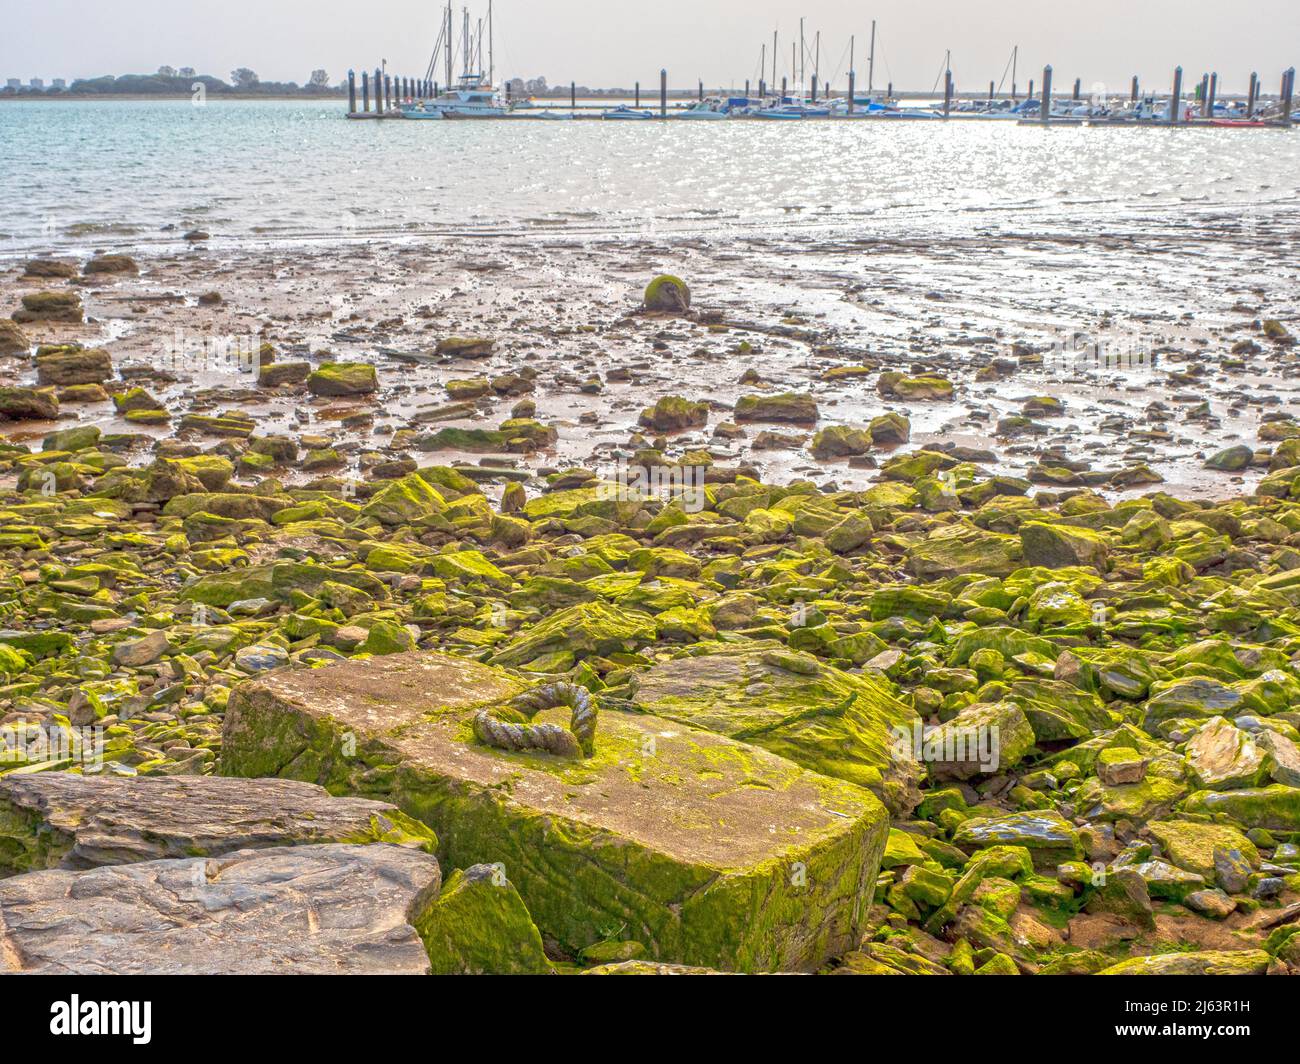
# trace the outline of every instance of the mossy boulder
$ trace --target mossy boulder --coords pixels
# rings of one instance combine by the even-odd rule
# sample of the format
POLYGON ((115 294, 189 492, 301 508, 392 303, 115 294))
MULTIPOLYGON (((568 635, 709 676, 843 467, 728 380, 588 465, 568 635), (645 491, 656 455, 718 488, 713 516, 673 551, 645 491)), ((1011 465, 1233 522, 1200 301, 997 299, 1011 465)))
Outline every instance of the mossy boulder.
POLYGON ((674 432, 692 428, 703 427, 708 421, 709 405, 705 402, 694 402, 678 396, 666 396, 659 399, 654 406, 642 410, 639 419, 639 424, 659 432, 674 432))
POLYGON ((32 259, 25 262, 23 272, 21 276, 25 279, 71 279, 77 275, 77 266, 75 262, 55 259, 32 259))
POLYGON ((113 360, 102 347, 82 347, 75 344, 57 347, 40 347, 36 352, 36 383, 43 384, 67 385, 74 384, 102 384, 113 376, 113 360))
POLYGON ((868 791, 812 773, 763 750, 678 724, 666 729, 661 718, 606 709, 601 713, 593 757, 576 761, 538 752, 508 753, 479 743, 470 724, 476 709, 516 695, 523 686, 503 671, 440 654, 413 654, 278 673, 241 684, 231 693, 223 730, 223 773, 250 776, 277 775, 320 783, 332 792, 383 797, 436 831, 441 859, 451 866, 499 865, 522 898, 542 934, 573 955, 608 937, 609 927, 623 927, 653 958, 744 971, 812 970, 860 940, 887 829, 887 812, 868 791))
POLYGON ((555 613, 508 643, 492 657, 492 664, 508 666, 522 666, 556 652, 566 655, 571 663, 574 658, 631 651, 653 641, 658 633, 653 620, 647 613, 623 609, 598 601, 581 603, 555 613))
POLYGON ((15 387, 0 387, 0 421, 49 420, 58 417, 59 404, 52 390, 15 387))
POLYGON ((884 681, 844 671, 807 653, 788 650, 774 641, 759 641, 740 646, 712 643, 697 644, 690 652, 635 676, 631 702, 642 711, 759 746, 814 771, 871 789, 895 814, 907 814, 920 798, 916 788, 922 773, 908 746, 898 744, 898 732, 908 732, 920 721, 915 711, 898 700, 884 681))
POLYGON ((544 953, 541 935, 513 884, 505 877, 504 868, 480 864, 456 871, 444 882, 439 898, 415 919, 415 926, 429 954, 431 975, 533 975, 550 973, 551 966, 544 953))
POLYGON ((691 303, 691 295, 688 286, 679 278, 669 275, 660 275, 652 280, 644 290, 643 305, 647 310, 665 313, 683 314, 689 311, 691 303))
POLYGON ((26 353, 31 345, 31 340, 16 322, 9 319, 0 319, 0 356, 26 353))
POLYGON ((1266 951, 1257 949, 1179 952, 1131 958, 1101 970, 1098 975, 1169 975, 1198 976, 1263 975, 1269 967, 1270 957, 1266 951))
POLYGON ((811 444, 811 453, 818 459, 828 459, 862 455, 869 451, 873 442, 873 435, 867 430, 842 425, 825 427, 816 433, 811 444))
POLYGON ((733 414, 737 421, 763 421, 811 424, 818 420, 819 414, 817 403, 811 395, 796 393, 783 393, 771 395, 743 395, 737 402, 733 414))
POLYGON ((1110 546, 1104 535, 1086 528, 1031 521, 1021 525, 1019 531, 1023 558, 1025 565, 1056 569, 1075 566, 1088 566, 1105 573, 1110 546))
POLYGON ((894 411, 872 419, 868 428, 872 441, 879 445, 891 446, 908 443, 910 439, 910 420, 905 416, 894 411))
POLYGON ((1015 537, 958 524, 942 527, 911 547, 907 556, 908 569, 919 579, 931 580, 968 574, 991 576, 1006 576, 1021 566, 1022 556, 1020 541, 1015 537))
POLYGON ((491 355, 495 349, 496 343, 494 339, 482 337, 470 337, 452 336, 439 341, 436 347, 436 354, 452 358, 482 358, 491 355))
POLYGON ((361 511, 363 517, 373 518, 388 526, 397 526, 414 523, 441 513, 446 510, 446 501, 437 490, 417 474, 412 473, 387 485, 374 494, 361 511))
POLYGON ((300 385, 306 382, 311 374, 311 365, 303 360, 292 362, 282 362, 260 363, 257 381, 258 386, 268 388, 290 385, 300 385))
POLYGON ((307 381, 309 391, 315 395, 327 397, 341 397, 371 394, 378 390, 377 374, 374 366, 366 363, 324 363, 311 373, 307 381))
POLYGON ((1183 808, 1188 813, 1223 817, 1244 827, 1300 833, 1300 788, 1274 784, 1263 788, 1248 788, 1227 792, 1199 791, 1189 796, 1183 808))
POLYGON ((22 308, 12 314, 13 321, 20 323, 43 322, 81 323, 83 319, 83 310, 80 297, 76 292, 42 291, 22 296, 22 308))
POLYGON ((138 265, 134 259, 124 254, 102 254, 94 257, 87 261, 83 268, 83 274, 87 276, 106 275, 133 275, 139 272, 138 265))

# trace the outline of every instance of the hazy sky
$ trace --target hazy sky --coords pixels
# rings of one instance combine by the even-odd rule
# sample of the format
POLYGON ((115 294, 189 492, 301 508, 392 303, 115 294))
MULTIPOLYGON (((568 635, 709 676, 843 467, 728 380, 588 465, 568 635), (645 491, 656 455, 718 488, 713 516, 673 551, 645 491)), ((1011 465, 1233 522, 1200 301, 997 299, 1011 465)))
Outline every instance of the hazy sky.
MULTIPOLYGON (((1062 88, 1078 77, 1124 89, 1135 72, 1154 87, 1164 87, 1177 63, 1193 78, 1217 68, 1227 91, 1243 89, 1251 69, 1259 70, 1267 91, 1274 91, 1283 68, 1300 62, 1300 0, 1136 0, 1065 3, 1060 0, 928 0, 913 4, 826 0, 656 0, 636 4, 607 0, 498 0, 495 4, 497 76, 545 76, 554 84, 573 80, 593 86, 657 83, 658 68, 667 66, 673 86, 691 85, 701 76, 710 84, 739 84, 758 75, 760 45, 771 42, 774 28, 780 31, 778 74, 788 73, 801 14, 809 37, 822 30, 822 75, 842 87, 847 77, 849 35, 856 34, 860 84, 864 83, 870 19, 878 20, 876 83, 928 91, 933 86, 948 48, 957 85, 971 90, 1001 78, 1014 44, 1019 44, 1021 87, 1050 61, 1062 88)), ((438 32, 440 8, 428 0, 222 0, 218 4, 149 0, 0 0, 0 78, 72 78, 185 66, 226 78, 235 66, 250 66, 265 80, 305 80, 316 66, 340 80, 348 67, 372 67, 385 57, 393 73, 422 75, 438 32)), ((486 0, 470 4, 474 19, 486 11, 486 0)))

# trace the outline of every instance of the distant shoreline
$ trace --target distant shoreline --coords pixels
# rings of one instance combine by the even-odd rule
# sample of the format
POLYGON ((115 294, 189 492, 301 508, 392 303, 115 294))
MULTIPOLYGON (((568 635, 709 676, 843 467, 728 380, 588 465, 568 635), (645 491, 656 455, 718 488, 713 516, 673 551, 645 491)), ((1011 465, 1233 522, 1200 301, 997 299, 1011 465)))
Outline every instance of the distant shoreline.
MULTIPOLYGON (((30 94, 0 94, 0 102, 32 102, 47 103, 85 101, 171 101, 176 102, 193 100, 193 92, 179 93, 136 94, 124 93, 67 93, 56 95, 30 94)), ((309 94, 267 94, 209 93, 204 97, 206 102, 308 101, 347 101, 347 92, 324 92, 309 94)))

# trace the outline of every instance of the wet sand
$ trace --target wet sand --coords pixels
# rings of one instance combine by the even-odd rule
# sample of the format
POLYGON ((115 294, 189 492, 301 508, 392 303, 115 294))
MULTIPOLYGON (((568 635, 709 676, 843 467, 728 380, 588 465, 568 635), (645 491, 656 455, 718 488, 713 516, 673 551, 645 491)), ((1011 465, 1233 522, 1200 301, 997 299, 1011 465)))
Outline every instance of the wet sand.
MULTIPOLYGON (((719 236, 702 231, 614 236, 579 229, 429 239, 330 241, 278 247, 254 242, 157 246, 136 254, 140 275, 69 282, 23 280, 20 259, 0 271, 0 307, 7 316, 30 291, 74 287, 85 301, 87 323, 28 325, 31 340, 107 347, 119 372, 161 399, 176 425, 183 414, 240 410, 253 416, 256 432, 332 436, 358 476, 363 452, 542 471, 577 465, 600 469, 633 452, 639 412, 667 394, 709 401, 709 425, 666 440, 669 459, 704 446, 718 465, 751 467, 770 483, 800 478, 851 489, 868 486, 888 448, 852 460, 816 461, 806 448, 816 427, 859 425, 892 410, 911 419, 911 446, 958 445, 987 469, 1042 481, 1036 466, 1075 471, 1066 487, 1091 486, 1112 498, 1157 490, 1209 499, 1241 494, 1267 466, 1266 455, 1240 475, 1206 470, 1206 457, 1241 442, 1261 450, 1260 424, 1297 413, 1295 348, 1264 339, 1259 323, 1276 318, 1294 331, 1300 308, 1294 255, 1300 211, 1281 206, 1261 221, 1225 213, 1093 234, 1005 231, 934 240, 850 239, 792 225, 719 236), (277 361, 366 361, 378 367, 378 395, 345 399, 309 398, 301 387, 259 389, 251 373, 197 357, 204 341, 254 336, 275 346, 277 361), (557 446, 528 455, 426 454, 391 445, 397 429, 495 428, 524 395, 559 433, 557 446), (746 424, 731 432, 732 410, 741 394, 810 393, 821 411, 817 425, 746 424), (666 318, 638 313, 644 284, 662 271, 680 276, 692 287, 693 318, 666 318), (535 374, 531 389, 479 397, 457 417, 444 418, 448 381, 521 373, 535 374), (899 399, 877 390, 881 370, 945 377, 955 385, 951 400, 899 399), (491 337, 497 346, 488 358, 452 359, 434 354, 438 341, 453 335, 491 337), (1044 395, 1062 400, 1062 410, 1011 428, 1027 401, 1044 395), (764 429, 791 437, 786 445, 754 447, 764 429), (1233 346, 1252 339, 1260 350, 1232 355, 1233 346), (207 292, 221 293, 219 305, 198 303, 207 292)), ((188 440, 205 449, 221 442, 191 430, 128 424, 104 403, 64 404, 58 422, 5 423, 0 433, 27 441, 72 423, 188 440)), ((0 357, 6 383, 31 385, 36 378, 29 358, 0 357)), ((135 465, 150 460, 148 447, 127 456, 135 465)))

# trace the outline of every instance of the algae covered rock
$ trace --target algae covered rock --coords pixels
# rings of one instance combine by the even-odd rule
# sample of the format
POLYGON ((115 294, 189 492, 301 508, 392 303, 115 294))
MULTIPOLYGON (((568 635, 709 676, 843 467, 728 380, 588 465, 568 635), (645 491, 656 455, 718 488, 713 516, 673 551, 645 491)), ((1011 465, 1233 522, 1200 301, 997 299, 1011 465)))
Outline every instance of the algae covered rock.
POLYGON ((217 855, 238 850, 298 844, 384 842, 410 845, 431 853, 437 848, 433 832, 388 804, 357 798, 335 798, 316 785, 279 779, 238 780, 214 777, 134 778, 93 777, 60 772, 0 775, 0 875, 49 868, 82 869, 103 865, 171 858, 217 855))
POLYGON ((736 646, 701 644, 692 652, 636 675, 632 703, 643 711, 759 746, 812 770, 869 788, 894 812, 904 814, 916 804, 920 770, 909 745, 899 745, 897 735, 919 725, 919 717, 878 680, 841 670, 811 655, 787 650, 774 642, 736 646))
POLYGON ((682 279, 669 275, 660 275, 652 280, 645 289, 643 303, 646 310, 666 313, 683 314, 690 310, 691 298, 690 290, 682 279))
POLYGON ((0 953, 0 971, 34 974, 341 974, 427 974, 429 959, 412 923, 437 896, 441 878, 437 858, 420 850, 396 846, 327 844, 244 850, 214 858, 190 857, 99 867, 84 871, 42 870, 0 881, 0 923, 6 927, 6 950, 0 953))
POLYGON ((639 418, 639 424, 661 432, 674 432, 696 427, 702 427, 707 423, 709 408, 707 402, 694 402, 678 396, 665 396, 658 400, 655 405, 642 411, 639 418))
POLYGON ((574 955, 608 936, 608 927, 620 925, 656 959, 745 971, 810 970, 859 941, 887 829, 887 812, 867 790, 807 771, 766 751, 652 716, 605 709, 600 715, 593 758, 572 759, 541 752, 506 752, 478 742, 471 723, 475 712, 519 693, 524 686, 504 671, 440 654, 413 654, 278 673, 242 684, 231 693, 223 731, 223 772, 235 775, 273 774, 319 782, 335 793, 361 793, 388 800, 437 831, 441 856, 453 866, 501 865, 543 935, 574 955))
POLYGON ((17 323, 48 322, 79 323, 83 321, 83 310, 80 297, 76 292, 42 291, 22 296, 22 308, 12 314, 12 318, 17 323))
POLYGON ((1270 958, 1267 952, 1257 949, 1243 949, 1174 953, 1132 958, 1107 967, 1096 974, 1103 975, 1208 975, 1217 976, 1240 975, 1263 975, 1268 969, 1270 958))
POLYGON ((307 378, 308 390, 315 395, 329 397, 340 397, 364 395, 377 392, 378 382, 375 367, 367 363, 323 363, 307 378))
POLYGON ((481 864, 454 871, 444 884, 439 897, 416 918, 415 925, 429 955, 431 975, 524 975, 549 973, 551 966, 545 955, 541 937, 515 887, 505 877, 503 868, 481 864))
POLYGON ((8 355, 21 354, 27 352, 31 345, 31 341, 18 324, 10 319, 0 319, 0 355, 8 355))
POLYGON ((17 387, 0 387, 0 421, 46 420, 58 417, 59 404, 52 390, 17 387))
POLYGON ((981 774, 990 775, 1008 770, 1025 757, 1034 746, 1036 736, 1022 709, 1012 701, 994 703, 978 703, 967 706, 948 722, 916 739, 916 745, 933 778, 939 780, 965 780, 981 774))
POLYGON ((494 351, 496 343, 494 339, 482 337, 470 337, 452 336, 439 341, 436 347, 436 354, 454 358, 480 358, 489 356, 494 351))
POLYGON ((605 655, 634 649, 655 639, 658 630, 651 616, 639 611, 627 611, 602 602, 590 602, 575 605, 552 615, 503 647, 490 659, 494 665, 521 666, 552 653, 562 653, 572 662, 572 658, 590 655, 605 655))
POLYGON ((816 401, 811 395, 796 393, 783 393, 771 395, 743 395, 737 402, 733 414, 737 421, 766 421, 811 424, 818 420, 819 413, 816 401))
POLYGON ((1105 537, 1088 529, 1033 521, 1022 524, 1019 531, 1025 565, 1056 569, 1074 566, 1089 566, 1105 573, 1109 549, 1105 537))

